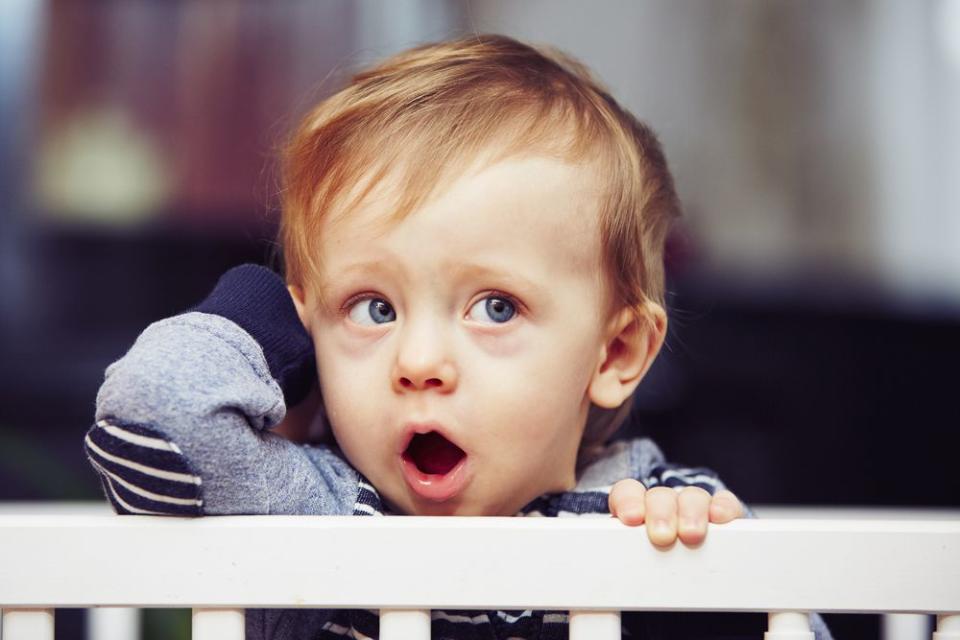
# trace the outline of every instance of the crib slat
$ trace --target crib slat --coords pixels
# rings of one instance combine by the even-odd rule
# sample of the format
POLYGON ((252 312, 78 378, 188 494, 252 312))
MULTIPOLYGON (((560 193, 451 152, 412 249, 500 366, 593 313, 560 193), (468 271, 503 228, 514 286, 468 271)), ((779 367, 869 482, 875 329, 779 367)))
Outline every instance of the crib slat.
POLYGON ((927 640, 930 635, 929 615, 921 614, 883 614, 881 624, 881 640, 927 640))
POLYGON ((569 640, 621 640, 621 616, 619 611, 569 611, 569 640))
POLYGON ((54 640, 54 609, 3 609, 0 613, 0 638, 7 640, 54 640))
POLYGON ((768 631, 764 635, 764 640, 815 640, 815 634, 810 630, 809 614, 805 612, 797 612, 783 611, 769 613, 768 631))
POLYGON ((380 640, 430 640, 431 628, 431 619, 430 610, 380 609, 380 640))
POLYGON ((86 637, 96 640, 130 640, 139 637, 140 615, 140 609, 123 607, 96 607, 87 610, 86 637))
POLYGON ((194 608, 192 614, 192 640, 244 640, 245 634, 245 609, 222 609, 194 608))
POLYGON ((954 614, 950 615, 939 615, 937 618, 937 629, 933 636, 933 640, 960 640, 960 614, 954 614))

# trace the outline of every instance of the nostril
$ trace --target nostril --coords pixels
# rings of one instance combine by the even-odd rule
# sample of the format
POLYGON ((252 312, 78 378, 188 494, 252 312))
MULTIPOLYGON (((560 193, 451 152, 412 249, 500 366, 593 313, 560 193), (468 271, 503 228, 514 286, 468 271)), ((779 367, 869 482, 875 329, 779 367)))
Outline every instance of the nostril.
MULTIPOLYGON (((422 388, 440 387, 443 386, 442 380, 438 378, 430 378, 423 381, 422 388)), ((399 380, 400 385, 404 388, 409 389, 415 389, 419 386, 410 379, 402 376, 399 380)))

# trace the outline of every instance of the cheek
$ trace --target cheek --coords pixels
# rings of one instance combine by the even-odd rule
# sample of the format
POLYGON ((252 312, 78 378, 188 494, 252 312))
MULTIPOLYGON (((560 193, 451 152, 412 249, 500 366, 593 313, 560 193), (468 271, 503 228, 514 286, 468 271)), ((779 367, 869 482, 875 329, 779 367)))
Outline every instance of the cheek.
POLYGON ((588 340, 578 339, 584 334, 573 326, 558 326, 549 331, 539 327, 529 327, 505 338, 481 337, 477 342, 482 350, 484 371, 483 375, 496 384, 507 397, 515 396, 517 401, 528 404, 535 398, 541 398, 553 404, 557 403, 578 405, 586 392, 596 358, 596 347, 588 340))
POLYGON ((377 426, 383 422, 379 409, 382 403, 378 402, 379 396, 373 390, 377 384, 367 376, 364 371, 334 358, 328 358, 318 363, 318 371, 321 378, 320 387, 326 413, 334 439, 350 463, 369 478, 377 478, 376 470, 383 468, 388 440, 379 437, 377 426))
POLYGON ((510 359, 522 359, 527 353, 535 352, 538 347, 534 342, 536 338, 536 329, 528 324, 520 328, 512 331, 504 331, 503 328, 475 329, 465 333, 466 339, 462 345, 468 349, 476 349, 482 355, 502 363, 510 359))
POLYGON ((498 434, 499 438, 522 439, 548 447, 566 447, 571 443, 578 444, 582 418, 588 405, 587 390, 595 357, 591 345, 565 338, 564 331, 557 331, 555 335, 527 341, 507 357, 484 350, 470 376, 472 384, 463 390, 470 394, 474 411, 478 404, 484 408, 479 410, 491 418, 489 424, 499 425, 507 432, 498 434))
POLYGON ((376 404, 374 400, 376 391, 384 384, 376 374, 378 367, 367 358, 346 354, 335 344, 328 340, 318 340, 316 346, 319 381, 325 407, 329 420, 337 433, 343 425, 367 424, 366 413, 376 404))
POLYGON ((355 406, 346 389, 332 381, 334 377, 324 372, 322 379, 326 382, 321 382, 320 387, 325 410, 328 419, 335 432, 339 431, 338 427, 343 423, 344 419, 350 419, 350 408, 355 406))

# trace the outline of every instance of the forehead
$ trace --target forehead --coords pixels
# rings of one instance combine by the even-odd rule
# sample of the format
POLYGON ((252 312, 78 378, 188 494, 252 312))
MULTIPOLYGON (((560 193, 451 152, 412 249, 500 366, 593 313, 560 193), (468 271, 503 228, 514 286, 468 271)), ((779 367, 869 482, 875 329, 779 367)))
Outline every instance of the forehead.
POLYGON ((411 244, 422 254, 443 253, 442 248, 453 249, 460 257, 505 255, 525 251, 531 254, 552 258, 564 267, 580 270, 598 270, 600 265, 598 212, 600 191, 595 171, 589 165, 571 163, 544 156, 513 157, 492 163, 477 162, 446 184, 440 185, 432 197, 418 206, 409 215, 398 219, 394 212, 401 193, 395 177, 389 176, 376 185, 358 205, 331 213, 322 225, 318 248, 324 271, 329 272, 361 254, 388 249, 392 243, 410 250, 411 244))

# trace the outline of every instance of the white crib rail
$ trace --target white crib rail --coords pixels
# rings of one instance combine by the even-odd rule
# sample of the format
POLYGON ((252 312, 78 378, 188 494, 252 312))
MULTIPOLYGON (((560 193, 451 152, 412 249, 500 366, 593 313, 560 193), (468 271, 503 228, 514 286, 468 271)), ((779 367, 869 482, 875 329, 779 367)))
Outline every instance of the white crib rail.
POLYGON ((380 518, 282 516, 266 517, 234 516, 197 519, 68 515, 0 515, 0 604, 3 608, 3 640, 52 639, 53 607, 194 607, 194 638, 242 639, 244 607, 380 608, 383 640, 429 638, 430 609, 558 609, 571 611, 570 640, 619 637, 620 610, 772 611, 768 640, 811 638, 803 612, 907 612, 940 614, 936 640, 960 640, 960 521, 808 520, 745 520, 711 528, 705 543, 695 550, 679 544, 664 552, 649 544, 644 528, 629 528, 610 518, 560 519, 384 517, 380 518))

